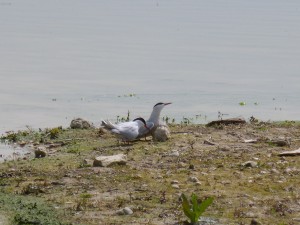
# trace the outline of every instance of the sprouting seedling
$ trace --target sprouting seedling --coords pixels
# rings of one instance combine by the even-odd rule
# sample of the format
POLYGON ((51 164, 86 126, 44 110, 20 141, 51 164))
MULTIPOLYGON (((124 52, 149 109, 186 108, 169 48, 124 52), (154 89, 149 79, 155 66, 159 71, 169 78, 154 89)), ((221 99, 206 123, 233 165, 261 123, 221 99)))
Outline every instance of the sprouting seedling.
POLYGON ((196 224, 199 220, 200 217, 205 210, 212 204, 213 200, 212 196, 206 199, 200 203, 198 202, 198 198, 196 194, 193 193, 191 196, 190 200, 188 200, 184 193, 181 195, 183 202, 182 201, 182 206, 184 213, 190 220, 191 221, 190 224, 196 224))
POLYGON ((130 111, 128 110, 126 121, 128 121, 126 122, 130 121, 130 111))

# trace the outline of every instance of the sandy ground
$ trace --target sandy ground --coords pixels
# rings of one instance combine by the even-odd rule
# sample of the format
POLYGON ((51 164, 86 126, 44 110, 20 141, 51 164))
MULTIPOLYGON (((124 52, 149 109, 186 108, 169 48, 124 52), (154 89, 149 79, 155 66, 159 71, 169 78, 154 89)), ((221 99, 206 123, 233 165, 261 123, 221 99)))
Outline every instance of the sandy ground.
POLYGON ((300 190, 299 186, 300 156, 290 157, 279 157, 279 153, 300 148, 300 128, 298 123, 291 122, 273 123, 256 122, 249 124, 207 127, 203 125, 170 125, 171 137, 167 142, 154 142, 150 139, 137 141, 128 145, 118 143, 113 135, 98 129, 84 130, 75 130, 69 129, 60 131, 52 140, 47 135, 50 131, 46 130, 38 134, 34 132, 21 136, 19 141, 26 142, 26 146, 44 147, 48 150, 46 157, 33 159, 29 157, 24 160, 2 163, 0 169, 2 181, 1 192, 16 196, 41 199, 58 210, 58 217, 63 221, 70 221, 74 224, 181 224, 187 219, 182 212, 180 195, 196 193, 200 200, 209 197, 214 197, 214 202, 203 215, 207 220, 201 224, 278 224, 298 224, 300 216, 300 190), (115 165, 107 167, 95 167, 91 164, 96 156, 120 154, 127 154, 127 165, 115 165), (132 215, 117 215, 116 211, 128 206, 133 211, 132 215), (41 143, 41 137, 45 137, 41 143))

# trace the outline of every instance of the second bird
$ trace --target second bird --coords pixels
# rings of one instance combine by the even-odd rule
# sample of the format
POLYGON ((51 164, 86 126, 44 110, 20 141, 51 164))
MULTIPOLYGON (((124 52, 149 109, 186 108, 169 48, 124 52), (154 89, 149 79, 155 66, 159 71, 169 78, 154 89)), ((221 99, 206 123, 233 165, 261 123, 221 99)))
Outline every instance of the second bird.
POLYGON ((109 121, 108 120, 104 121, 102 121, 102 125, 108 130, 109 130, 116 135, 123 141, 127 142, 132 141, 136 139, 141 135, 145 136, 153 127, 155 125, 152 123, 147 122, 142 118, 140 117, 133 120, 134 121, 125 122, 117 124, 113 124, 109 121))

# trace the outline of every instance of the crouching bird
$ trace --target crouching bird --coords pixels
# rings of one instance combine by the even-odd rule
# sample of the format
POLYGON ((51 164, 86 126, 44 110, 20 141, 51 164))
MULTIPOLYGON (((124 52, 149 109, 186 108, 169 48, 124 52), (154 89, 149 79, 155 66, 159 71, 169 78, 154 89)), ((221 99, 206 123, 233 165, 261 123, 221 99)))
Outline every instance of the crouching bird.
POLYGON ((103 120, 102 122, 102 126, 114 134, 120 139, 123 141, 129 143, 127 142, 133 141, 139 138, 144 136, 154 127, 154 123, 152 122, 146 122, 143 118, 139 117, 132 121, 115 124, 112 123, 108 120, 103 120))

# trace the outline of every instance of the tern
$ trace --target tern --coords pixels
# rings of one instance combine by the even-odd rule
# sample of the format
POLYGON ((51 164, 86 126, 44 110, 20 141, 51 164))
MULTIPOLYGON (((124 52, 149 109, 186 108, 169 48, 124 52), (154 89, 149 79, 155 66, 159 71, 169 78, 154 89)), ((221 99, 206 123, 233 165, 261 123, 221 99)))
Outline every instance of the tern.
POLYGON ((160 125, 160 114, 163 108, 167 105, 171 104, 170 102, 168 103, 158 102, 160 103, 155 104, 153 108, 152 112, 148 120, 146 122, 148 128, 148 122, 150 126, 150 124, 153 124, 152 128, 147 130, 143 127, 140 128, 140 133, 138 137, 138 138, 145 137, 151 134, 152 136, 158 126, 160 125))
POLYGON ((120 123, 118 124, 113 124, 109 121, 108 120, 104 121, 103 119, 102 124, 107 130, 109 130, 121 139, 126 142, 132 141, 136 139, 141 135, 144 136, 153 128, 154 124, 155 123, 150 122, 146 122, 143 118, 139 117, 132 121, 120 123))

